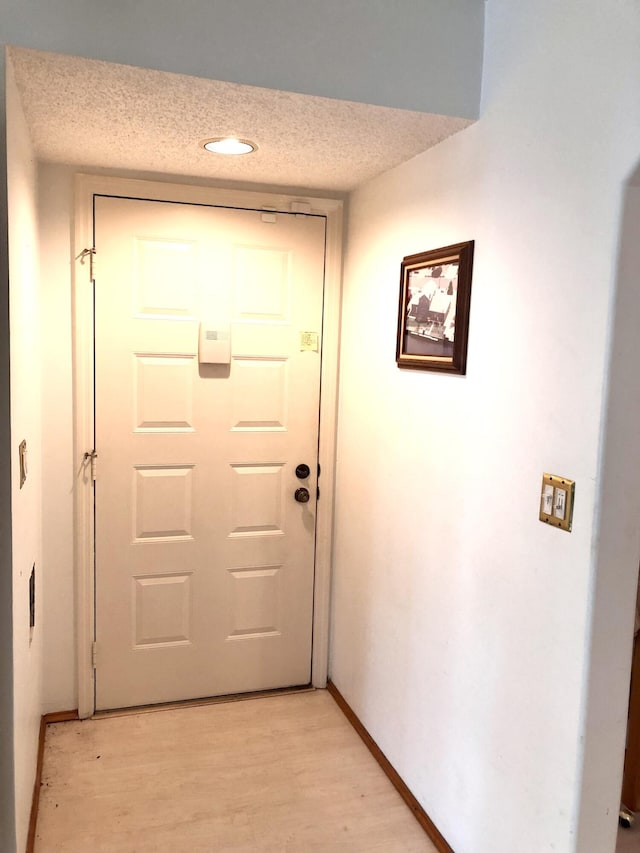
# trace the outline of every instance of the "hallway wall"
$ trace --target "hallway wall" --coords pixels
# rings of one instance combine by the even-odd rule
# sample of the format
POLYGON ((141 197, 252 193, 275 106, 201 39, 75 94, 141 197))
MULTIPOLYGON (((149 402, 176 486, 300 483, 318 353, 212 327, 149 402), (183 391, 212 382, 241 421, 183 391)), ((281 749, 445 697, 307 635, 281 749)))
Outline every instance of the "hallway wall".
POLYGON ((40 287, 38 263, 37 168, 9 62, 7 69, 7 110, 8 132, 7 142, 9 233, 11 391, 11 453, 13 575, 13 691, 16 833, 17 850, 24 851, 35 775, 39 728, 42 706, 43 661, 42 654, 42 592, 47 568, 42 565, 41 530, 41 507, 42 495, 40 370, 41 366, 40 333, 40 287), (36 582, 36 624, 32 634, 29 627, 29 578, 34 565, 36 582), (24 438, 27 443, 27 478, 22 489, 19 481, 18 446, 24 438))
MULTIPOLYGON (((8 206, 6 169, 0 167, 0 327, 5 333, 0 335, 0 836, 10 853, 15 847, 14 747, 13 738, 13 644, 12 563, 11 474, 10 391, 9 293, 8 206)), ((0 164, 6 162, 7 150, 6 127, 6 112, 0 109, 0 164)), ((0 51, 0 101, 2 101, 6 86, 5 52, 0 51)))
MULTIPOLYGON (((600 478, 619 235, 625 184, 640 155, 640 107, 634 85, 640 74, 640 16, 633 0, 604 8, 594 0, 520 4, 491 0, 487 4, 482 112, 479 123, 357 190, 351 197, 343 314, 331 677, 457 853, 610 853, 615 841, 636 580, 640 547, 640 440, 637 427, 617 432, 613 456, 628 473, 621 489, 607 488, 607 511, 603 514, 600 478), (395 359, 399 266, 403 255, 471 239, 476 241, 467 376, 397 370, 395 359), (540 483, 544 470, 576 479, 576 503, 571 535, 538 522, 540 483), (585 753, 585 744, 606 747, 585 753)), ((637 409, 636 361, 621 367, 632 413, 637 409)), ((637 346, 618 340, 623 352, 637 353, 637 346)), ((637 272, 633 308, 638 311, 637 272)))
POLYGON ((602 768, 619 749, 620 729, 627 726, 627 703, 612 708, 611 701, 629 681, 629 659, 632 643, 626 619, 620 617, 627 612, 630 599, 635 599, 635 589, 629 589, 629 575, 634 556, 640 552, 638 522, 639 511, 637 499, 639 461, 637 448, 640 420, 640 386, 636 378, 640 361, 640 300, 638 296, 638 271, 640 264, 640 156, 638 166, 628 182, 621 206, 621 223, 615 272, 617 285, 612 316, 610 364, 606 419, 603 425, 603 450, 599 477, 601 486, 597 564, 591 611, 592 625, 590 643, 591 658, 586 709, 585 734, 579 850, 597 830, 598 814, 598 789, 603 778, 602 768))

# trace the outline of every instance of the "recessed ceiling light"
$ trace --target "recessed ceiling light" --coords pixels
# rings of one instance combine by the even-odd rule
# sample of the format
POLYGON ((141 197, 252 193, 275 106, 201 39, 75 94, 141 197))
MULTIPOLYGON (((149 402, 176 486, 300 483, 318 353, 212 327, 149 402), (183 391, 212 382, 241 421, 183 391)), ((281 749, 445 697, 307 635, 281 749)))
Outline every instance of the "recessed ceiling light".
POLYGON ((239 155, 251 153, 257 149, 257 145, 249 140, 240 139, 235 137, 218 137, 209 140, 205 140, 202 144, 206 150, 215 153, 233 155, 239 155))

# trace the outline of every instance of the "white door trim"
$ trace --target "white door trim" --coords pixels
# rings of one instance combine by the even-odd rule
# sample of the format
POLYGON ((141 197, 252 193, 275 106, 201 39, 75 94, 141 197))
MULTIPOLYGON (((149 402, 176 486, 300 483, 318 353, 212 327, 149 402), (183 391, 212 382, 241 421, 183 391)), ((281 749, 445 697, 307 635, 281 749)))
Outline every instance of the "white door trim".
POLYGON ((171 201, 256 209, 266 208, 291 212, 293 202, 311 204, 311 213, 326 216, 327 230, 321 383, 319 462, 322 471, 319 483, 321 497, 317 504, 312 667, 312 684, 317 687, 326 687, 328 669, 330 588, 334 495, 335 440, 337 411, 337 388, 342 260, 343 202, 339 200, 256 191, 234 190, 146 181, 108 176, 76 175, 75 191, 74 261, 72 265, 73 301, 75 434, 74 439, 75 488, 74 492, 78 711, 81 718, 91 717, 95 709, 95 683, 92 659, 92 646, 95 635, 94 588, 94 514, 91 466, 84 458, 85 453, 91 451, 94 433, 93 378, 93 295, 89 258, 79 258, 83 250, 93 247, 93 200, 95 195, 110 195, 161 201, 171 201))

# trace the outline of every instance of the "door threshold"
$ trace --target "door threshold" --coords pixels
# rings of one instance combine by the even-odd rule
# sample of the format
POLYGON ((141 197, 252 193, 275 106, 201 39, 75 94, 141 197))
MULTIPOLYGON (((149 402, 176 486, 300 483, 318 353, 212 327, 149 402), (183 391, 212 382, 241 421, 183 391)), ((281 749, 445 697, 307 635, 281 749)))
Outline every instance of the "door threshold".
POLYGON ((153 704, 98 711, 94 712, 91 719, 100 719, 152 713, 162 711, 181 709, 187 707, 197 707, 279 696, 293 694, 313 692, 317 689, 310 684, 305 685, 259 691, 183 700, 166 703, 153 704))

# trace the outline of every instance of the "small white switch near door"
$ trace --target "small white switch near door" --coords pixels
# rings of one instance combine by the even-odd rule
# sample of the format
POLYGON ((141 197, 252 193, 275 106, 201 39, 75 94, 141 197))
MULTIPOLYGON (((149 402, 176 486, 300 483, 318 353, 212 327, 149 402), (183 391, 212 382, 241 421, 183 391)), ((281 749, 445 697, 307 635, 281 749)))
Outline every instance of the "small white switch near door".
POLYGON ((566 506, 567 490, 556 487, 555 490, 554 508, 553 513, 555 518, 562 520, 565 518, 566 506))

